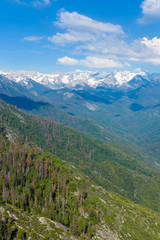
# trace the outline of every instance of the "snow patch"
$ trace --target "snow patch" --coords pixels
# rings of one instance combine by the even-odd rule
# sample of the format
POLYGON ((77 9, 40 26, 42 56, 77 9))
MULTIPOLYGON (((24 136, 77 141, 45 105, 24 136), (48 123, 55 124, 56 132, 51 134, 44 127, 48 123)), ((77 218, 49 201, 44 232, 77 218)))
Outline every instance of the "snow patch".
POLYGON ((98 110, 98 106, 94 104, 92 104, 88 102, 87 102, 83 105, 86 106, 89 110, 94 111, 98 110))
POLYGON ((66 92, 65 94, 64 92, 64 97, 65 95, 64 99, 68 99, 72 97, 73 96, 75 95, 72 93, 66 92))

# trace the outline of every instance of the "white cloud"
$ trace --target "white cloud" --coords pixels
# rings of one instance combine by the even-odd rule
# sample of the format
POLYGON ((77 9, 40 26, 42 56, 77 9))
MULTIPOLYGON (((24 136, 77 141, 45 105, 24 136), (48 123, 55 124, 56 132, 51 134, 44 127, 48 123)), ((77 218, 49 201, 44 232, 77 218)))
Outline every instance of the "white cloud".
POLYGON ((39 41, 43 39, 43 37, 33 36, 27 36, 29 37, 24 37, 23 40, 25 41, 29 41, 34 42, 35 41, 39 41))
POLYGON ((160 55, 160 38, 158 38, 156 37, 150 40, 144 37, 141 42, 143 44, 155 54, 158 55, 160 55))
POLYGON ((99 41, 104 39, 109 35, 124 35, 124 33, 121 26, 120 25, 116 25, 109 23, 105 23, 101 22, 80 14, 76 12, 72 12, 72 13, 65 11, 61 11, 58 15, 58 21, 54 23, 57 26, 61 28, 66 32, 62 33, 57 33, 51 37, 48 38, 48 40, 55 44, 64 45, 69 43, 71 44, 75 44, 81 42, 93 42, 95 46, 99 41))
POLYGON ((140 73, 144 71, 140 68, 138 68, 134 69, 135 74, 136 73, 140 73))
POLYGON ((75 31, 71 31, 70 33, 57 33, 57 34, 53 36, 48 38, 48 40, 52 42, 53 43, 57 44, 62 45, 69 43, 73 43, 82 42, 91 41, 95 39, 93 35, 85 32, 80 34, 79 33, 75 31))
POLYGON ((120 68, 124 66, 119 62, 111 59, 101 57, 93 56, 88 56, 84 59, 78 60, 74 58, 71 58, 66 56, 62 58, 59 58, 57 62, 58 64, 67 65, 80 65, 91 68, 120 68))
MULTIPOLYGON (((127 47, 125 42, 119 38, 121 35, 122 39, 125 35, 120 25, 116 25, 109 23, 105 23, 101 22, 80 14, 76 12, 61 11, 58 15, 58 19, 55 23, 56 26, 65 30, 62 33, 58 32, 54 35, 47 39, 54 44, 58 45, 63 46, 67 45, 72 46, 75 52, 79 52, 88 55, 88 52, 92 52, 96 54, 113 54, 111 55, 118 54, 125 54, 127 47)), ((121 67, 121 63, 113 61, 110 57, 102 56, 102 58, 88 57, 80 62, 78 63, 91 67, 91 65, 99 67, 104 67, 108 66, 115 67, 121 67)))
POLYGON ((85 57, 87 58, 83 60, 80 60, 80 64, 86 66, 86 67, 95 68, 120 68, 124 66, 120 63, 111 59, 101 57, 87 56, 89 57, 85 57))
POLYGON ((58 16, 59 18, 57 22, 55 22, 56 25, 62 28, 70 29, 83 32, 85 31, 95 33, 107 33, 118 34, 122 34, 124 33, 121 26, 120 25, 116 25, 109 23, 104 23, 99 21, 93 20, 93 19, 86 16, 80 14, 76 12, 72 12, 72 13, 65 11, 61 11, 58 16))
POLYGON ((145 62, 150 63, 154 65, 160 65, 160 38, 155 37, 151 39, 145 37, 140 40, 139 41, 139 46, 141 50, 139 53, 139 60, 145 62))
POLYGON ((122 39, 116 36, 110 35, 108 36, 103 37, 105 38, 96 38, 94 41, 86 42, 85 43, 78 46, 77 49, 80 50, 78 49, 84 50, 84 49, 88 51, 97 53, 97 54, 114 55, 121 57, 122 56, 129 56, 133 54, 133 52, 131 49, 131 48, 128 43, 123 40, 125 39, 122 39))
POLYGON ((144 0, 141 5, 142 13, 143 14, 142 18, 139 19, 139 23, 148 23, 156 20, 160 20, 160 0, 144 0))
POLYGON ((153 64, 154 65, 158 65, 156 66, 160 65, 160 57, 158 58, 146 58, 145 57, 144 62, 153 64))
MULTIPOLYGON (((130 45, 126 44, 123 44, 118 46, 118 41, 113 43, 113 47, 109 46, 108 52, 106 51, 108 50, 104 48, 104 53, 101 51, 103 50, 103 46, 99 47, 99 55, 91 55, 86 56, 86 58, 78 60, 74 58, 70 58, 66 57, 62 58, 62 60, 58 61, 60 64, 71 65, 82 65, 91 68, 120 68, 126 66, 130 67, 131 65, 130 64, 134 62, 135 63, 144 63, 142 62, 148 63, 154 65, 160 65, 160 38, 154 37, 156 38, 151 39, 145 38, 144 36, 144 38, 133 41, 130 45)), ((91 49, 95 51, 92 52, 96 52, 95 49, 91 49)), ((97 53, 98 54, 98 50, 97 53)))
POLYGON ((130 47, 132 50, 133 55, 132 53, 128 58, 128 61, 135 62, 141 62, 149 63, 153 65, 160 65, 160 38, 154 37, 153 39, 149 39, 145 37, 144 38, 136 40, 130 45, 130 47))
MULTIPOLYGON (((55 24, 62 29, 64 29, 62 33, 58 32, 54 35, 52 37, 48 37, 48 40, 57 46, 59 45, 61 48, 66 50, 66 45, 68 46, 70 51, 75 54, 77 53, 87 56, 83 59, 79 60, 72 58, 65 57, 58 60, 58 63, 68 65, 81 65, 89 67, 100 68, 117 68, 125 66, 131 67, 130 66, 131 63, 141 63, 146 62, 154 64, 160 65, 160 39, 156 37, 150 40, 146 38, 139 39, 129 42, 127 38, 120 25, 114 25, 110 23, 103 23, 95 20, 83 15, 73 12, 61 11, 58 16, 58 20, 55 24)), ((143 3, 143 7, 144 9, 143 14, 147 14, 147 10, 145 10, 145 3, 152 0, 145 0, 143 3)))
POLYGON ((58 64, 67 65, 78 65, 79 63, 79 61, 77 59, 71 58, 67 56, 66 56, 62 58, 58 58, 57 64, 58 62, 58 64))

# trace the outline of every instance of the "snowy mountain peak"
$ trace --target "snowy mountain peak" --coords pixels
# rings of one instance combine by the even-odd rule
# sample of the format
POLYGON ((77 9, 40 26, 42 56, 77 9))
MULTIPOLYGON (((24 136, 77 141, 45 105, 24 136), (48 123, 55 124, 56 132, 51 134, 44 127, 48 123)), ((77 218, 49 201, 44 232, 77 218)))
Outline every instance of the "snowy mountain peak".
POLYGON ((117 72, 114 76, 117 81, 117 83, 119 83, 121 85, 126 83, 132 80, 135 76, 139 75, 141 76, 145 76, 146 74, 145 72, 141 72, 137 73, 126 71, 120 71, 122 72, 117 72))
MULTIPOLYGON (((49 88, 54 89, 60 89, 65 87, 68 88, 74 88, 76 87, 83 88, 86 86, 93 88, 100 87, 114 88, 123 87, 132 87, 128 85, 129 82, 136 77, 140 76, 144 78, 148 81, 152 79, 151 75, 145 72, 132 72, 128 71, 110 72, 99 72, 83 71, 77 70, 77 71, 69 73, 59 73, 45 74, 37 72, 28 72, 24 71, 14 72, 8 72, 0 71, 0 75, 4 76, 10 80, 27 86, 30 81, 32 80, 49 88)), ((141 81, 141 78, 138 80, 141 81)))

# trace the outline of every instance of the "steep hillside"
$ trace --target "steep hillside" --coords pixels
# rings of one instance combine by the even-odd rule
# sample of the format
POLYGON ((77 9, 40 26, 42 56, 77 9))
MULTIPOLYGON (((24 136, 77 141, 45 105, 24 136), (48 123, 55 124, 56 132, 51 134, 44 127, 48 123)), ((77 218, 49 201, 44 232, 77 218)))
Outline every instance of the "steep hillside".
POLYGON ((142 240, 145 236, 145 240, 156 239, 160 239, 160 218, 159 214, 137 205, 122 197, 110 191, 106 191, 102 188, 98 186, 89 178, 80 172, 74 167, 55 157, 45 152, 37 146, 31 146, 27 141, 22 145, 18 142, 9 142, 5 137, 6 133, 3 127, 0 132, 0 143, 1 161, 0 174, 1 178, 0 183, 0 239, 64 239, 68 240, 85 239, 90 239, 113 240, 124 239, 142 240))
POLYGON ((159 201, 160 193, 160 179, 158 170, 152 170, 134 158, 130 156, 114 145, 92 138, 56 123, 49 119, 45 118, 29 116, 25 114, 13 107, 1 101, 0 105, 1 111, 1 126, 7 131, 6 136, 11 140, 17 139, 23 143, 27 140, 50 152, 58 156, 67 162, 71 163, 91 178, 97 183, 106 189, 122 195, 137 203, 158 211, 160 210, 160 205, 159 201))
POLYGON ((24 112, 36 115, 45 117, 49 117, 53 120, 62 124, 66 126, 71 127, 79 131, 84 132, 94 137, 96 137, 104 140, 115 137, 116 139, 116 136, 115 136, 109 132, 107 132, 104 128, 90 120, 77 117, 73 114, 74 113, 64 111, 65 106, 57 107, 55 105, 44 102, 35 101, 29 98, 23 97, 12 97, 4 94, 0 94, 0 98, 6 102, 13 105, 18 107, 19 108, 24 112))

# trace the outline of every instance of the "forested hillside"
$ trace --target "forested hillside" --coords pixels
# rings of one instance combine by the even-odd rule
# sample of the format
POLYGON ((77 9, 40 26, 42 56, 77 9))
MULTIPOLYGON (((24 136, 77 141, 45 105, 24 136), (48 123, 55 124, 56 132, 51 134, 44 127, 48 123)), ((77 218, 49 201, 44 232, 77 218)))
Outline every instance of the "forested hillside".
POLYGON ((17 240, 24 239, 73 239, 104 239, 112 239, 116 240, 121 239, 130 239, 141 240, 144 236, 146 240, 155 239, 159 239, 160 235, 159 229, 160 225, 160 218, 159 214, 139 206, 121 197, 110 191, 109 192, 98 186, 88 177, 80 172, 73 166, 45 152, 37 146, 34 146, 27 141, 22 145, 18 142, 9 142, 6 138, 6 131, 2 128, 0 132, 0 152, 1 156, 0 161, 0 214, 1 218, 0 223, 0 239, 10 240, 11 239, 17 240))
POLYGON ((137 160, 111 144, 92 138, 56 123, 47 118, 35 117, 27 115, 13 107, 1 101, 1 124, 2 128, 6 129, 8 139, 12 140, 17 139, 23 144, 26 140, 35 144, 36 144, 43 149, 52 153, 64 160, 72 164, 84 173, 86 174, 98 184, 105 188, 106 190, 110 190, 123 196, 128 198, 134 202, 150 208, 159 212, 160 208, 159 198, 160 196, 160 178, 158 170, 152 170, 137 160))
POLYGON ((58 107, 53 104, 45 103, 47 102, 42 102, 34 101, 28 98, 17 96, 19 97, 14 97, 8 96, 4 94, 0 94, 0 98, 6 102, 15 106, 16 106, 27 113, 40 116, 52 118, 51 119, 62 124, 66 126, 71 127, 77 130, 88 134, 94 137, 96 137, 105 140, 111 137, 111 135, 113 139, 114 134, 112 134, 108 132, 102 127, 94 122, 84 118, 85 119, 81 118, 75 116, 75 115, 70 112, 65 112, 64 109, 66 108, 63 104, 60 109, 59 107, 58 107))

